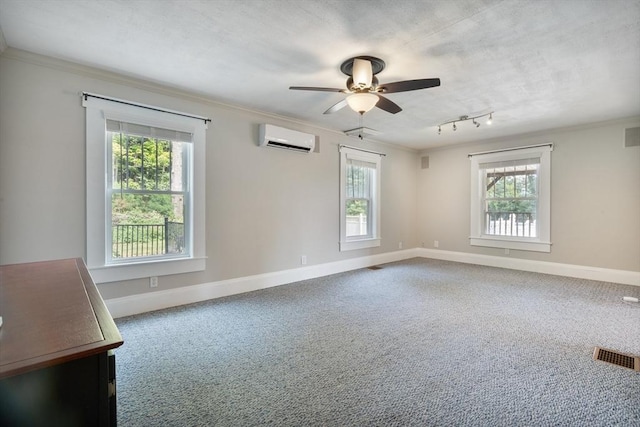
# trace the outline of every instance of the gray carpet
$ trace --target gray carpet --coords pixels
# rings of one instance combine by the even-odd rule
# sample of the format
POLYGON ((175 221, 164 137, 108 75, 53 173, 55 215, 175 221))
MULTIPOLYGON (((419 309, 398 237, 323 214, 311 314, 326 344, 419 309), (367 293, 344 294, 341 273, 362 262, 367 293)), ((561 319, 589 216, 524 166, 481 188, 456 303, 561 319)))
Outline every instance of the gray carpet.
POLYGON ((640 356, 640 304, 622 302, 622 296, 640 296, 637 287, 419 258, 385 265, 379 270, 365 269, 116 320, 126 344, 117 350, 118 422, 123 426, 529 426, 640 426, 640 373, 592 359, 594 345, 640 356))

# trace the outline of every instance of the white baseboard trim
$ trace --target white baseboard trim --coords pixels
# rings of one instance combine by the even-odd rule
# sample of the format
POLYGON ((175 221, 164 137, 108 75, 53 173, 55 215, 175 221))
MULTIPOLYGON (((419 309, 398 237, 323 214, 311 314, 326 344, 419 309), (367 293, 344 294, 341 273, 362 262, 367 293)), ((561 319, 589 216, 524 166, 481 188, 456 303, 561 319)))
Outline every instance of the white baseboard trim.
POLYGON ((640 286, 640 272, 567 264, 502 257, 441 250, 424 248, 417 248, 418 256, 422 257, 503 268, 557 275, 562 276, 639 286, 640 286))
POLYGON ((415 248, 406 250, 391 252, 287 270, 219 281, 117 298, 107 299, 105 302, 112 316, 117 318, 233 295, 353 270, 366 267, 418 257, 428 258, 526 271, 640 286, 640 272, 627 271, 575 265, 474 254, 423 248, 415 248))
POLYGON ((403 250, 363 257, 292 269, 195 285, 104 300, 113 318, 117 318, 217 298, 281 285, 367 267, 375 265, 403 260, 418 257, 417 249, 403 250))

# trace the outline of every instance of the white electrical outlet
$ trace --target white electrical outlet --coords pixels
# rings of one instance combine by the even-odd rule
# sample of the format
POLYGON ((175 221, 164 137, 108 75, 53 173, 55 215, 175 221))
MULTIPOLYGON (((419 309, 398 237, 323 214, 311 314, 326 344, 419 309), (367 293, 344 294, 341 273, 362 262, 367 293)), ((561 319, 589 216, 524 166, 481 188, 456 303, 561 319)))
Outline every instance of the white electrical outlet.
POLYGON ((307 257, 306 255, 302 255, 300 260, 301 264, 302 265, 306 265, 307 263, 307 257))
POLYGON ((158 277, 156 276, 152 276, 151 278, 150 276, 150 280, 149 284, 151 288, 154 288, 158 286, 158 277))
POLYGON ((433 245, 434 245, 435 248, 438 248, 439 246, 439 241, 437 240, 435 240, 433 245))
POLYGON ((403 248, 403 243, 401 240, 398 245, 398 248, 401 249, 403 248))

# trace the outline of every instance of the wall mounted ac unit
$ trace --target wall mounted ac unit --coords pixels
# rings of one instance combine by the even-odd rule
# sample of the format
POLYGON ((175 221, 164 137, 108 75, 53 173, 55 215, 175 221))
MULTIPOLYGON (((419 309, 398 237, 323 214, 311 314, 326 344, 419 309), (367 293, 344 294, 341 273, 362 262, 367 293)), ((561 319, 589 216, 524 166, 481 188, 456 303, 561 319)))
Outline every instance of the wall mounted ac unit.
POLYGON ((314 150, 315 146, 315 135, 305 133, 267 124, 261 124, 259 131, 259 145, 264 146, 283 149, 287 149, 304 153, 308 153, 314 150))

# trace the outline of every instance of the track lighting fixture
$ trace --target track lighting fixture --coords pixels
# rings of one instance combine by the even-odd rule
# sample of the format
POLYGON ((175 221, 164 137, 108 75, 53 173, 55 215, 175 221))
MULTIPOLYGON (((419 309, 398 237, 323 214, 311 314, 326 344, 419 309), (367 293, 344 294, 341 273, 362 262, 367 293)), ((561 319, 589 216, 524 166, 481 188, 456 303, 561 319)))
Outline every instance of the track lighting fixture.
POLYGON ((463 122, 468 120, 472 120, 472 122, 476 127, 476 128, 480 127, 481 123, 475 120, 477 119, 488 116, 486 122, 487 126, 492 124, 492 116, 493 112, 480 115, 471 117, 467 115, 460 116, 459 118, 439 124, 438 127, 438 134, 440 135, 442 131, 441 129, 443 125, 452 124, 453 131, 457 130, 456 122, 463 122))

